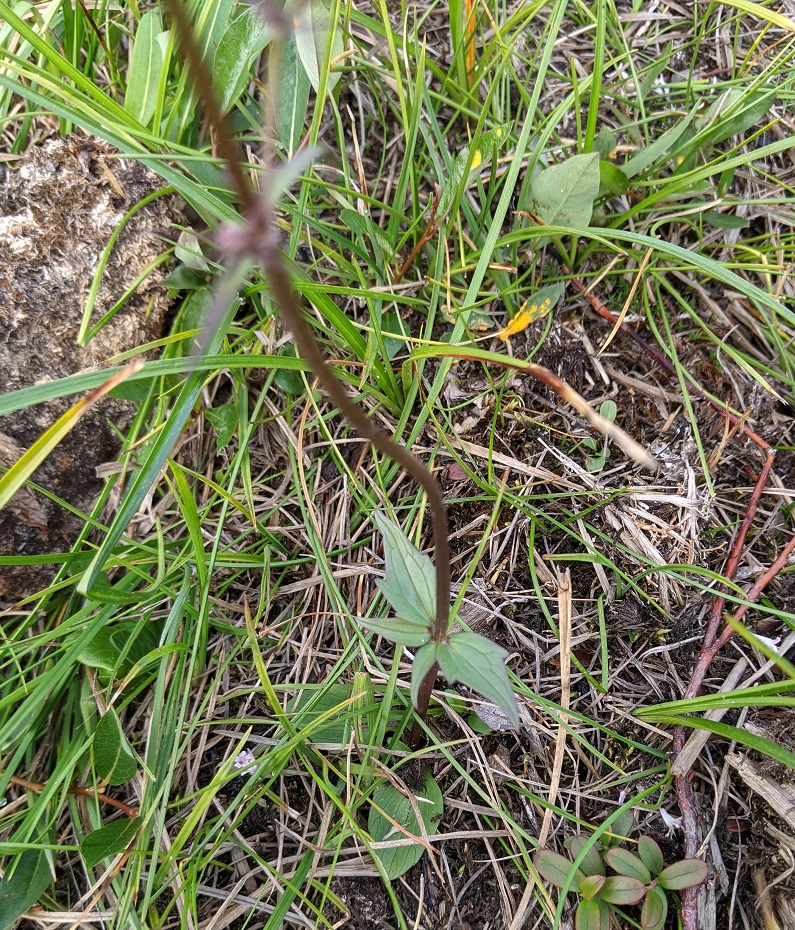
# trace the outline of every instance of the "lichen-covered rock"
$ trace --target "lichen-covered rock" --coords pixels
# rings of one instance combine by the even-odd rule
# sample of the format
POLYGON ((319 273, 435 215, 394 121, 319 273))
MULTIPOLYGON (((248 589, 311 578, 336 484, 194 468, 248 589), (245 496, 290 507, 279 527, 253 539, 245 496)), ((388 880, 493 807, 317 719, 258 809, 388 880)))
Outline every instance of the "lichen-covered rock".
MULTIPOLYGON (((165 187, 165 183, 141 163, 125 157, 100 140, 79 135, 50 141, 0 170, 0 367, 4 393, 101 366, 112 356, 161 337, 167 308, 166 290, 157 285, 167 271, 162 265, 148 274, 135 293, 84 348, 76 340, 87 296, 104 249, 128 212, 150 194, 165 187)), ((119 440, 110 423, 123 432, 132 419, 133 405, 107 397, 90 410, 33 477, 35 482, 82 513, 90 511, 102 486, 96 467, 118 456, 119 440)), ((104 271, 92 317, 95 323, 132 287, 147 265, 161 255, 178 233, 173 226, 184 222, 181 200, 169 193, 138 209, 119 234, 104 271)), ((83 519, 41 493, 25 489, 0 514, 0 555, 29 555, 68 551, 85 523, 83 519)), ((77 399, 72 396, 0 417, 0 462, 8 466, 77 399)), ((16 599, 42 587, 55 575, 53 566, 16 567, 0 566, 0 597, 16 599)))

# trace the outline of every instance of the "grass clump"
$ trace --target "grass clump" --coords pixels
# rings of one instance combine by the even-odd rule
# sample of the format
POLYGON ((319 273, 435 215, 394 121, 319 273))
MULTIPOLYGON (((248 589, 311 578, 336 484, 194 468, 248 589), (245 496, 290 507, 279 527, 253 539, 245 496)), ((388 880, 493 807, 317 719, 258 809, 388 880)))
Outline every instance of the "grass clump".
MULTIPOLYGON (((5 600, 0 698, 0 850, 6 926, 32 907, 54 916, 83 913, 116 926, 197 926, 211 920, 281 925, 518 926, 532 913, 552 927, 568 905, 547 895, 544 847, 584 854, 584 832, 618 804, 634 810, 649 851, 659 844, 665 863, 692 859, 687 843, 711 844, 687 824, 684 837, 664 837, 660 810, 688 804, 670 757, 674 728, 686 726, 733 739, 746 732, 742 759, 719 739, 695 753, 696 785, 721 784, 694 799, 708 824, 775 819, 757 800, 760 751, 781 767, 768 777, 784 783, 792 751, 782 742, 792 676, 750 638, 716 653, 704 696, 687 693, 711 602, 758 634, 790 637, 786 574, 765 577, 789 542, 792 381, 788 148, 793 24, 758 3, 717 4, 706 12, 647 18, 638 4, 543 2, 486 8, 452 1, 407 9, 378 4, 313 3, 296 9, 297 29, 281 34, 247 5, 186 3, 186 15, 241 161, 219 133, 167 8, 0 5, 0 115, 7 154, 21 154, 50 134, 89 133, 146 164, 189 205, 191 223, 172 231, 172 327, 147 345, 122 347, 110 369, 132 365, 119 389, 136 407, 105 489, 68 552, 0 555, 0 568, 47 561, 55 572, 48 586, 5 600), (316 382, 317 365, 279 317, 286 301, 267 260, 278 247, 305 324, 359 411, 434 473, 448 514, 452 592, 435 635, 439 596, 427 588, 420 627, 402 633, 386 615, 396 593, 378 585, 392 532, 411 581, 428 580, 429 485, 356 433, 316 382), (252 224, 242 190, 270 191, 269 255, 243 247, 232 261, 216 248, 219 227, 252 224), (447 678, 471 687, 443 690, 430 669, 450 643, 488 643, 494 659, 485 681, 439 662, 447 678), (583 397, 660 463, 653 475, 625 457, 618 437, 596 438, 583 397), (260 161, 262 107, 279 170, 260 161), (730 724, 706 718, 739 701, 744 719, 730 724), (774 469, 776 493, 751 492, 764 467, 774 469), (724 557, 742 525, 751 527, 729 568, 724 557), (425 717, 414 710, 426 679, 425 717)), ((724 861, 699 868, 739 892, 718 905, 754 916, 757 882, 775 880, 775 848, 759 845, 756 865, 731 874, 742 831, 715 833, 724 861)), ((44 380, 0 397, 0 416, 100 387, 112 375, 104 369, 44 380)), ((7 501, 33 473, 3 460, 7 501)), ((612 907, 597 879, 583 899, 612 907)), ((658 868, 640 893, 660 901, 658 868)), ((102 314, 89 308, 82 333, 92 332, 102 314)), ((590 847, 604 868, 617 854, 590 847)))

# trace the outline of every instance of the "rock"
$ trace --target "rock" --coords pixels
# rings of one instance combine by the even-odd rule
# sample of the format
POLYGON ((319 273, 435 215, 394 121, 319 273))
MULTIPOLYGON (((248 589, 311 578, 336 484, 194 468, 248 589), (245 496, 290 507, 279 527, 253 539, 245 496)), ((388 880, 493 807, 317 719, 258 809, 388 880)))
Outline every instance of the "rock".
MULTIPOLYGON (((99 139, 77 135, 48 141, 0 171, 0 365, 4 393, 102 366, 114 355, 162 337, 167 307, 166 290, 158 285, 168 269, 162 265, 150 272, 123 306, 84 348, 76 340, 89 290, 105 247, 129 210, 147 196, 167 185, 140 162, 125 157, 99 139)), ((79 515, 35 490, 24 488, 0 514, 0 555, 24 556, 68 552, 85 524, 82 514, 90 513, 102 488, 96 467, 117 457, 121 445, 117 431, 124 432, 135 414, 132 403, 105 397, 83 417, 37 472, 32 481, 78 510, 79 515)), ((167 247, 162 238, 175 239, 174 224, 185 223, 180 199, 170 193, 137 210, 119 234, 104 271, 92 317, 93 324, 112 308, 143 271, 167 247)), ((0 417, 0 462, 8 466, 78 399, 71 396, 0 417)), ((56 574, 57 565, 0 566, 0 598, 17 599, 46 586, 56 574)))

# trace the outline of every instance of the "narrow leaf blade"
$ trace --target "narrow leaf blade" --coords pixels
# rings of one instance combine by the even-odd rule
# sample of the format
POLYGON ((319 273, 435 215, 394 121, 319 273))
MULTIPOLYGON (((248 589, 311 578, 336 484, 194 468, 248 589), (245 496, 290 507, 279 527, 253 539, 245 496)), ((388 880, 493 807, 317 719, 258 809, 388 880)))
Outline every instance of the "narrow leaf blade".
POLYGON ((450 683, 460 682, 476 691, 494 703, 504 711, 517 730, 520 724, 518 707, 504 663, 508 653, 504 649, 485 637, 472 633, 461 633, 450 636, 447 644, 439 644, 437 656, 441 670, 450 683))

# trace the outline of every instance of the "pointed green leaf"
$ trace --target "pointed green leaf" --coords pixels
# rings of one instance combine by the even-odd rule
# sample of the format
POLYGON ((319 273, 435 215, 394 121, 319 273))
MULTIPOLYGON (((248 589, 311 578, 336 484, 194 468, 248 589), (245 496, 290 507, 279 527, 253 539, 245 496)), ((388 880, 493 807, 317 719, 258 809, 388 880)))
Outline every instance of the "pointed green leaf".
MULTIPOLYGON (((374 841, 406 839, 406 835, 395 827, 393 821, 415 836, 422 835, 411 801, 388 781, 384 780, 374 789, 368 821, 368 829, 374 841)), ((443 799, 441 790, 429 770, 425 776, 423 790, 413 798, 421 817, 425 834, 432 835, 437 832, 439 819, 443 811, 443 799)), ((419 861, 424 851, 424 845, 417 843, 409 845, 378 849, 377 854, 390 880, 396 879, 419 861)))
POLYGON ((142 16, 135 34, 131 55, 124 103, 124 107, 131 117, 145 126, 149 124, 157 106, 157 98, 163 64, 163 52, 159 38, 162 32, 162 18, 159 10, 155 9, 147 12, 142 16))
POLYGON ((138 828, 138 819, 121 818, 106 825, 90 833, 84 838, 80 848, 87 868, 92 869, 104 859, 111 857, 126 849, 135 836, 138 828))
POLYGON ((391 642, 414 648, 425 645, 430 640, 430 629, 427 623, 420 624, 397 617, 383 619, 369 618, 358 618, 360 624, 378 634, 383 636, 391 642))
POLYGON ((646 891, 645 885, 638 879, 620 875, 608 877, 605 881, 600 893, 600 899, 610 904, 623 905, 629 905, 636 904, 641 901, 646 891))
POLYGON ((383 537, 386 562, 386 578, 377 582, 377 586, 398 615, 407 621, 430 626, 435 618, 435 569, 430 559, 416 549, 399 528, 377 511, 372 517, 383 537))
POLYGON ((629 186, 629 180, 624 172, 618 167, 611 162, 602 160, 599 164, 600 183, 608 191, 613 194, 620 195, 626 193, 629 186))
POLYGON ((576 155, 543 171, 533 179, 530 190, 530 211, 538 216, 546 226, 581 227, 590 225, 594 202, 598 194, 600 181, 599 154, 595 153, 576 155))
POLYGON ((680 122, 662 135, 649 145, 641 149, 621 166, 621 170, 630 179, 641 173, 656 161, 664 157, 672 148, 690 124, 695 112, 695 108, 680 121, 680 122))
POLYGON ((95 731, 91 751, 94 764, 97 774, 101 780, 107 781, 112 785, 120 785, 132 778, 137 770, 137 763, 127 740, 122 731, 120 723, 114 710, 110 708, 99 721, 95 731))
POLYGON ((654 886, 648 889, 644 898, 641 916, 641 925, 644 930, 662 930, 667 916, 668 902, 664 890, 658 886, 654 886))
POLYGON ((52 877, 47 856, 43 850, 30 850, 21 854, 18 859, 7 866, 5 875, 0 880, 0 928, 14 928, 19 918, 35 904, 51 883, 52 877))
POLYGON ((278 138, 286 150, 288 156, 292 156, 302 137, 308 109, 310 82, 306 71, 299 58, 294 36, 290 35, 282 44, 280 80, 277 92, 276 121, 276 130, 278 138))
POLYGON ((656 876, 664 867, 664 858, 658 844, 649 836, 644 835, 639 838, 638 845, 638 854, 643 862, 649 870, 652 876, 656 876))
POLYGON ((504 712, 516 729, 520 728, 520 721, 518 707, 504 663, 508 653, 504 649, 485 637, 475 633, 460 633, 450 636, 448 642, 438 646, 437 657, 441 670, 450 683, 460 682, 476 691, 497 705, 504 712))
POLYGON ((434 643, 429 643, 417 651, 412 668, 411 689, 411 696, 413 707, 417 706, 419 691, 422 681, 433 665, 437 660, 437 645, 434 643))
MULTIPOLYGON (((332 61, 343 53, 342 39, 338 29, 332 29, 330 11, 322 0, 310 0, 302 6, 297 14, 295 34, 296 49, 313 89, 317 92, 320 87, 320 74, 326 60, 332 61), (330 36, 334 44, 329 53, 328 44, 330 36)), ((327 90, 332 90, 341 77, 341 73, 332 71, 328 77, 327 90)))
POLYGON ((544 849, 535 853, 533 857, 535 868, 544 880, 559 888, 563 888, 573 871, 574 877, 569 887, 572 892, 578 893, 582 882, 586 877, 585 873, 578 868, 574 871, 572 861, 553 851, 544 849))
POLYGON ((234 105, 251 79, 252 66, 271 38, 270 33, 255 10, 247 9, 229 25, 222 37, 215 54, 213 70, 213 79, 223 114, 227 113, 234 105))
POLYGON ((610 867, 620 875, 635 878, 647 885, 652 879, 651 873, 639 856, 629 850, 622 847, 615 847, 608 850, 605 854, 605 860, 610 867))
POLYGON ((709 870, 705 861, 698 859, 685 859, 671 865, 662 870, 657 877, 661 887, 668 890, 681 890, 699 885, 705 880, 709 870))
POLYGON ((575 930, 608 930, 609 926, 609 909, 603 901, 599 900, 586 900, 580 901, 575 914, 575 930))

